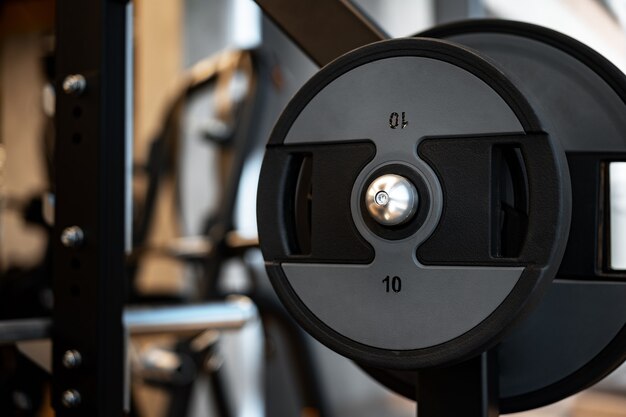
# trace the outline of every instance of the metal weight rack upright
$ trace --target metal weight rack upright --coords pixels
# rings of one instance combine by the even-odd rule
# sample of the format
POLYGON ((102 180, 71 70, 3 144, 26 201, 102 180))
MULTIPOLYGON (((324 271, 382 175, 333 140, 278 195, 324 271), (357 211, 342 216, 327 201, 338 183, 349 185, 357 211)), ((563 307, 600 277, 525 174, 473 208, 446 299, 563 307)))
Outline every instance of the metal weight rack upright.
POLYGON ((125 0, 58 0, 57 5, 57 84, 55 165, 56 169, 56 204, 53 289, 55 298, 52 329, 53 351, 53 380, 52 400, 57 416, 122 416, 124 407, 125 334, 122 319, 124 301, 125 205, 126 188, 125 173, 127 130, 127 102, 126 93, 128 6, 125 0))

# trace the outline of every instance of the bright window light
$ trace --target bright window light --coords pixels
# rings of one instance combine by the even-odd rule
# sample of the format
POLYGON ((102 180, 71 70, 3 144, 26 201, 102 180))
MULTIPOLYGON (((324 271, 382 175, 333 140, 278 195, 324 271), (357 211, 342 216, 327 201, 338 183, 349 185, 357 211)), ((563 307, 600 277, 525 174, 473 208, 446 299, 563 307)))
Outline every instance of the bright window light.
POLYGON ((626 162, 614 162, 609 165, 610 193, 610 222, 611 226, 610 235, 610 267, 614 270, 626 270, 626 162))
POLYGON ((251 0, 234 0, 232 4, 232 15, 231 33, 234 45, 239 48, 253 48, 259 45, 261 40, 261 11, 258 5, 251 0))

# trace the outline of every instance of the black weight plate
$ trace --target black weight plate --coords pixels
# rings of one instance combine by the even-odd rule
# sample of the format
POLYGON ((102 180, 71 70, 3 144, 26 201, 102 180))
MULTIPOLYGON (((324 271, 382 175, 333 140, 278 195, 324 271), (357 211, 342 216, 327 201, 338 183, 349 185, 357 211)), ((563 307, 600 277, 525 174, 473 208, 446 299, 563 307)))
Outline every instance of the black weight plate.
POLYGON ((351 52, 323 68, 298 92, 277 123, 268 144, 260 177, 257 203, 260 242, 272 283, 283 303, 306 330, 334 350, 370 365, 407 369, 438 365, 466 359, 496 344, 508 328, 532 308, 553 279, 565 248, 570 212, 569 179, 564 153, 542 126, 525 99, 501 72, 470 50, 447 42, 424 39, 403 39, 376 43, 351 52), (369 178, 387 170, 410 177, 422 194, 415 223, 381 233, 367 224, 361 203, 369 178), (523 237, 518 249, 512 250, 491 233, 500 226, 500 165, 508 153, 518 156, 523 195, 518 203, 526 218, 518 234, 523 237))
MULTIPOLYGON (((557 137, 566 151, 572 177, 573 219, 568 247, 558 275, 546 297, 535 311, 507 337, 499 347, 500 379, 500 406, 503 413, 523 411, 555 402, 588 387, 601 379, 622 363, 626 357, 626 286, 623 275, 607 272, 599 258, 603 242, 601 230, 603 219, 603 162, 626 161, 626 81, 623 74, 607 60, 583 44, 562 34, 530 24, 497 20, 476 20, 441 26, 418 35, 441 38, 468 46, 490 59, 517 85, 546 123, 550 133, 557 137)), ((365 369, 382 383, 410 398, 415 399, 415 373, 365 369)))

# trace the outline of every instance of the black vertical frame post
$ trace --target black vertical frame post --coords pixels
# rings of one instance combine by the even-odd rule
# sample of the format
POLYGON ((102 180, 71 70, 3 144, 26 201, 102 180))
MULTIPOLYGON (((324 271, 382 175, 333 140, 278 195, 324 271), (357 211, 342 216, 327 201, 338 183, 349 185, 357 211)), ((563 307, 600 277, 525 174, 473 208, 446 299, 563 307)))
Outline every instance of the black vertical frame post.
POLYGON ((499 417, 498 396, 498 377, 496 352, 490 351, 484 353, 480 356, 450 367, 423 370, 418 373, 417 395, 418 417, 448 417, 453 416, 476 417, 499 417))
POLYGON ((57 0, 56 49, 57 71, 56 139, 55 160, 56 180, 55 184, 56 202, 54 245, 53 381, 52 402, 58 416, 123 416, 124 397, 124 361, 125 351, 122 315, 124 300, 124 196, 125 128, 126 2, 121 0, 57 0), (72 93, 64 90, 63 85, 67 76, 81 74, 87 83, 84 91, 72 93), (60 239, 65 229, 73 225, 81 229, 85 237, 71 245, 63 244, 60 239), (82 360, 69 366, 63 359, 66 351, 78 351, 82 360))

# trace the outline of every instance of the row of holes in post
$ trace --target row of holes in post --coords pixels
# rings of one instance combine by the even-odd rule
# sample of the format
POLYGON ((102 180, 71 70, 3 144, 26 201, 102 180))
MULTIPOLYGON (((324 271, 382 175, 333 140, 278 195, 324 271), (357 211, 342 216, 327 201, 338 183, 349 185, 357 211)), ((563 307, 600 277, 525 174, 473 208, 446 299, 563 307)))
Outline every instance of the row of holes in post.
MULTIPOLYGON (((76 105, 73 109, 72 113, 75 119, 79 119, 82 115, 82 107, 76 105)), ((73 134, 71 139, 73 143, 77 145, 81 143, 82 139, 82 135, 78 132, 73 134)))
MULTIPOLYGON (((79 283, 73 283, 70 287, 70 294, 74 297, 80 296, 81 291, 79 283)), ((70 262, 71 268, 76 271, 80 269, 81 263, 77 256, 73 256, 70 262)), ((77 105, 73 108, 72 113, 75 119, 80 119, 82 115, 83 111, 82 107, 77 105)), ((77 132, 72 135, 71 140, 73 144, 77 145, 82 142, 82 135, 77 132)))

